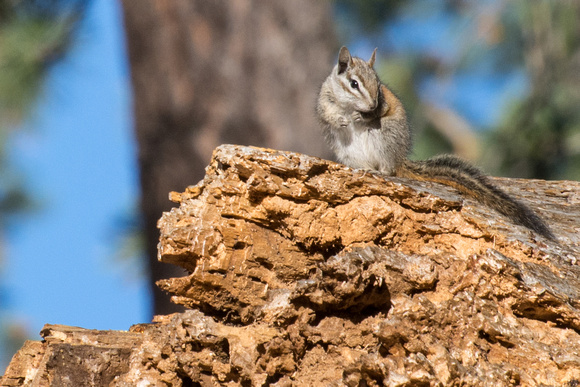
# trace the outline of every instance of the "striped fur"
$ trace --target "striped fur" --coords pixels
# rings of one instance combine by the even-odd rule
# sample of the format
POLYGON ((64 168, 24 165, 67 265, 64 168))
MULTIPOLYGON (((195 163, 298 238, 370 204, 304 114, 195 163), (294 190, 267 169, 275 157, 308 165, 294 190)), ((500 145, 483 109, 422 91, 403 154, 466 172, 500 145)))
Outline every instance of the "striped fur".
POLYGON ((490 181, 479 169, 456 157, 445 155, 418 162, 409 161, 407 157, 411 147, 411 131, 408 124, 405 110, 401 102, 381 81, 373 68, 376 50, 368 61, 351 56, 347 48, 341 47, 338 62, 329 76, 322 85, 316 110, 323 129, 324 136, 336 155, 339 161, 353 168, 374 170, 385 174, 441 183, 452 187, 506 216, 515 223, 522 225, 550 239, 555 239, 550 229, 542 219, 526 206, 493 185, 490 181))
POLYGON ((555 240, 554 235, 546 223, 529 208, 491 183, 487 176, 477 168, 456 156, 448 155, 442 155, 423 161, 413 161, 407 160, 396 169, 396 176, 411 178, 417 180, 438 182, 452 187, 466 195, 504 215, 515 223, 526 227, 551 240, 555 240))

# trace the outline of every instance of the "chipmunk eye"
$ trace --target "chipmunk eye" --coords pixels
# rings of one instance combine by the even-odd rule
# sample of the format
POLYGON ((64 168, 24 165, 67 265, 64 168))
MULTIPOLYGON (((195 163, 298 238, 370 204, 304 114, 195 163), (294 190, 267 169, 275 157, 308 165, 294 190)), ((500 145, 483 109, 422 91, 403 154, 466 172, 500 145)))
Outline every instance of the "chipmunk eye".
POLYGON ((351 80, 350 84, 351 88, 355 89, 359 89, 359 85, 357 81, 355 80, 351 80))

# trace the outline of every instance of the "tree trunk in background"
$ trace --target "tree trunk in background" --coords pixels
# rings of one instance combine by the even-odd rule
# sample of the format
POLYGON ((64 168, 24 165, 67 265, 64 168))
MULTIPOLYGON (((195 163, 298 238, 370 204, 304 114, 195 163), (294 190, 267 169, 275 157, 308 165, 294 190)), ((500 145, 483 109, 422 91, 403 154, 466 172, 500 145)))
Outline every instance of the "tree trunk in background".
POLYGON ((314 114, 316 96, 333 60, 336 49, 329 2, 270 0, 174 1, 146 0, 139 1, 123 0, 124 13, 134 94, 134 107, 142 190, 142 204, 154 301, 154 314, 165 314, 178 310, 154 284, 155 280, 183 275, 177 267, 157 262, 158 231, 155 225, 162 213, 173 206, 168 200, 169 191, 180 191, 201 179, 213 149, 222 142, 271 147, 325 157, 330 156, 321 137, 314 114))

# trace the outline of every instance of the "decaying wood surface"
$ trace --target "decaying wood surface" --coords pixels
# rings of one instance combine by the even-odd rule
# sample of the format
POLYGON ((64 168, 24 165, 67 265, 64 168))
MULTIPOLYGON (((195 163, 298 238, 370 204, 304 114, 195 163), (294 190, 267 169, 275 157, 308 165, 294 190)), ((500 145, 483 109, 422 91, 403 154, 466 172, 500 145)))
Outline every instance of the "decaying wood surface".
POLYGON ((96 372, 106 359, 112 364, 101 380, 116 386, 149 385, 273 385, 277 386, 360 385, 415 386, 476 385, 503 386, 578 385, 580 376, 580 183, 564 181, 555 182, 494 179, 497 184, 538 212, 551 226, 559 242, 547 240, 442 185, 384 177, 305 155, 257 148, 226 145, 216 149, 203 181, 170 198, 179 204, 160 219, 159 259, 188 269, 190 276, 159 281, 159 286, 173 295, 173 301, 197 310, 156 318, 156 323, 134 326, 130 332, 97 332, 49 325, 43 330, 44 342, 28 342, 15 357, 3 380, 4 385, 40 385, 68 372, 67 365, 73 360, 96 372))

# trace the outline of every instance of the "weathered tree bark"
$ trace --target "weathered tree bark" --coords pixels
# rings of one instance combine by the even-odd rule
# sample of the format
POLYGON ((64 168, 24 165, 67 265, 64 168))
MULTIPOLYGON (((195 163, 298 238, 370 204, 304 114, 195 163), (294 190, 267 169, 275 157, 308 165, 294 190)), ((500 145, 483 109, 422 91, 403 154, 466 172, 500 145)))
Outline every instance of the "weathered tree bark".
POLYGON ((182 189, 203 177, 203 169, 211 155, 211 150, 221 143, 230 142, 287 149, 315 155, 325 155, 325 150, 314 115, 315 98, 319 87, 325 77, 333 57, 334 39, 329 2, 270 0, 169 1, 153 0, 132 1, 124 0, 123 4, 134 93, 135 123, 139 149, 139 161, 142 191, 142 205, 154 299, 154 312, 163 314, 174 310, 167 297, 153 285, 156 280, 180 274, 175 267, 157 262, 156 256, 158 237, 156 222, 162 212, 170 208, 166 192, 182 189))
POLYGON ((45 342, 28 342, 10 364, 1 385, 76 385, 89 379, 114 386, 156 385, 355 386, 439 386, 443 385, 500 386, 577 385, 580 381, 580 183, 495 179, 496 183, 540 213, 551 226, 559 242, 545 239, 444 186, 376 175, 301 154, 235 146, 222 146, 216 150, 202 182, 170 197, 180 205, 163 215, 159 223, 161 231, 160 258, 189 270, 187 277, 160 280, 160 286, 173 294, 173 301, 198 309, 169 316, 156 316, 156 324, 135 325, 130 332, 100 332, 48 325, 42 332, 45 342))

